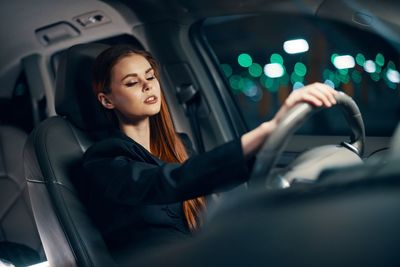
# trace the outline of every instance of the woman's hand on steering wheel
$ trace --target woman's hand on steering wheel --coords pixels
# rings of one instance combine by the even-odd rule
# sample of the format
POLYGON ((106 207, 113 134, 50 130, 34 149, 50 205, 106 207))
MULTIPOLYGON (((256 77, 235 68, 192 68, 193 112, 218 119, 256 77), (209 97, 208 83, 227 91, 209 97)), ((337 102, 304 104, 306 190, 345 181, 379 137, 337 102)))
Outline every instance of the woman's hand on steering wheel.
POLYGON ((278 112, 272 120, 275 121, 275 124, 278 124, 291 108, 297 104, 302 102, 310 104, 317 107, 324 107, 329 108, 337 103, 335 97, 338 93, 336 90, 325 84, 321 83, 314 83, 304 87, 300 89, 294 90, 288 97, 278 112))
POLYGON ((314 83, 293 91, 287 98, 282 106, 272 120, 263 123, 258 127, 251 131, 243 135, 241 139, 244 156, 247 157, 255 154, 260 148, 266 138, 270 135, 292 107, 299 103, 308 103, 317 107, 326 107, 328 108, 337 103, 335 97, 338 93, 337 91, 325 84, 321 83, 314 83))

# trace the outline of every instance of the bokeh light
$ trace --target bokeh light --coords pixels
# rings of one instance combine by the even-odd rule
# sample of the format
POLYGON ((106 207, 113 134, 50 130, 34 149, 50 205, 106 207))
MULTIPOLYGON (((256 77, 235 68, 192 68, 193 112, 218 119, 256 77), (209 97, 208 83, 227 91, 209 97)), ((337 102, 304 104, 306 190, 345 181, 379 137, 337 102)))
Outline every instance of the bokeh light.
POLYGON ((358 65, 363 67, 365 63, 366 59, 365 61, 365 56, 363 54, 359 53, 356 55, 356 61, 358 65))
POLYGON ((334 66, 338 69, 345 69, 352 68, 355 66, 355 62, 353 57, 350 55, 340 55, 342 56, 338 56, 334 57, 333 62, 334 66))
POLYGON ((253 63, 248 69, 249 73, 252 77, 260 77, 262 75, 263 71, 262 67, 261 65, 257 63, 253 63))
POLYGON ((247 67, 251 66, 253 62, 251 56, 249 54, 243 53, 238 56, 238 61, 239 65, 243 67, 247 67))
POLYGON ((269 64, 266 64, 264 68, 264 74, 271 78, 277 78, 281 77, 284 73, 284 69, 282 65, 278 63, 273 63, 269 64))
POLYGON ((384 56, 380 53, 379 52, 376 56, 375 61, 377 65, 382 67, 384 65, 385 61, 385 60, 384 56))
POLYGON ((221 64, 221 68, 223 72, 226 77, 230 77, 231 76, 233 72, 232 67, 228 64, 221 64))
POLYGON ((364 70, 369 73, 374 73, 376 71, 376 67, 375 62, 371 60, 367 60, 364 65, 364 70))
POLYGON ((296 90, 301 88, 305 86, 304 85, 302 82, 295 82, 293 85, 293 90, 296 90))
POLYGON ((277 63, 283 65, 284 60, 283 59, 281 55, 277 53, 273 53, 270 57, 270 62, 273 63, 277 63))
POLYGON ((294 54, 301 53, 305 52, 309 50, 309 46, 308 42, 304 39, 295 39, 293 40, 289 40, 284 42, 283 47, 286 53, 290 54, 294 54))
POLYGON ((306 66, 302 63, 301 62, 297 62, 294 67, 294 71, 298 76, 302 76, 301 77, 306 75, 307 71, 307 70, 306 66))
POLYGON ((386 76, 389 81, 393 83, 400 83, 400 74, 397 70, 389 69, 388 69, 386 73, 386 76))

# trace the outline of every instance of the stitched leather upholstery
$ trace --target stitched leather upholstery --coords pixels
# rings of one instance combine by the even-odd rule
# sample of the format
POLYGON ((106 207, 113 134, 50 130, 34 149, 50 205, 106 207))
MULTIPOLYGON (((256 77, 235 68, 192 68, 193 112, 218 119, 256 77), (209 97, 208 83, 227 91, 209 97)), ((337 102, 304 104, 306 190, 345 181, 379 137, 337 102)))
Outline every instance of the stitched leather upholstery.
POLYGON ((96 99, 92 96, 90 85, 92 64, 95 57, 108 46, 96 44, 86 44, 72 47, 65 52, 61 59, 57 75, 56 98, 56 111, 62 116, 55 116, 44 121, 30 134, 25 147, 24 160, 29 189, 34 215, 38 226, 39 232, 50 266, 111 266, 115 265, 108 252, 103 240, 87 215, 86 209, 81 202, 81 194, 75 190, 75 183, 80 183, 80 161, 84 151, 97 139, 97 133, 93 131, 93 125, 103 125, 92 118, 101 118, 102 115, 94 113, 103 111, 94 107, 96 99))

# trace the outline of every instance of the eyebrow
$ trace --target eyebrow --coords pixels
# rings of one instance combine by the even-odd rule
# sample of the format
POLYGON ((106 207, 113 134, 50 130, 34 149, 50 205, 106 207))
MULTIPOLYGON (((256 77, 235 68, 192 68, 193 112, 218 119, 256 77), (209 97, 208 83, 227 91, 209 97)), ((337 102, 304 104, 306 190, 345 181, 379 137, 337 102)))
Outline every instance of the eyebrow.
MULTIPOLYGON (((122 81, 128 77, 136 77, 139 75, 136 73, 130 73, 126 75, 120 80, 122 81)), ((145 71, 145 75, 146 74, 153 70, 153 68, 151 67, 145 71)))

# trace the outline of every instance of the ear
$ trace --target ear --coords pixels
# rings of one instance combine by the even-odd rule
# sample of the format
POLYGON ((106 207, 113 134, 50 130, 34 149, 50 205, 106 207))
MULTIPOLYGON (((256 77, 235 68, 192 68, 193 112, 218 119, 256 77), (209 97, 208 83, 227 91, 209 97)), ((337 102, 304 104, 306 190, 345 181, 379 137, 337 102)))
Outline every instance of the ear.
POLYGON ((114 105, 111 99, 110 98, 110 97, 103 93, 99 93, 97 96, 98 99, 104 108, 109 109, 114 109, 115 106, 114 105))

